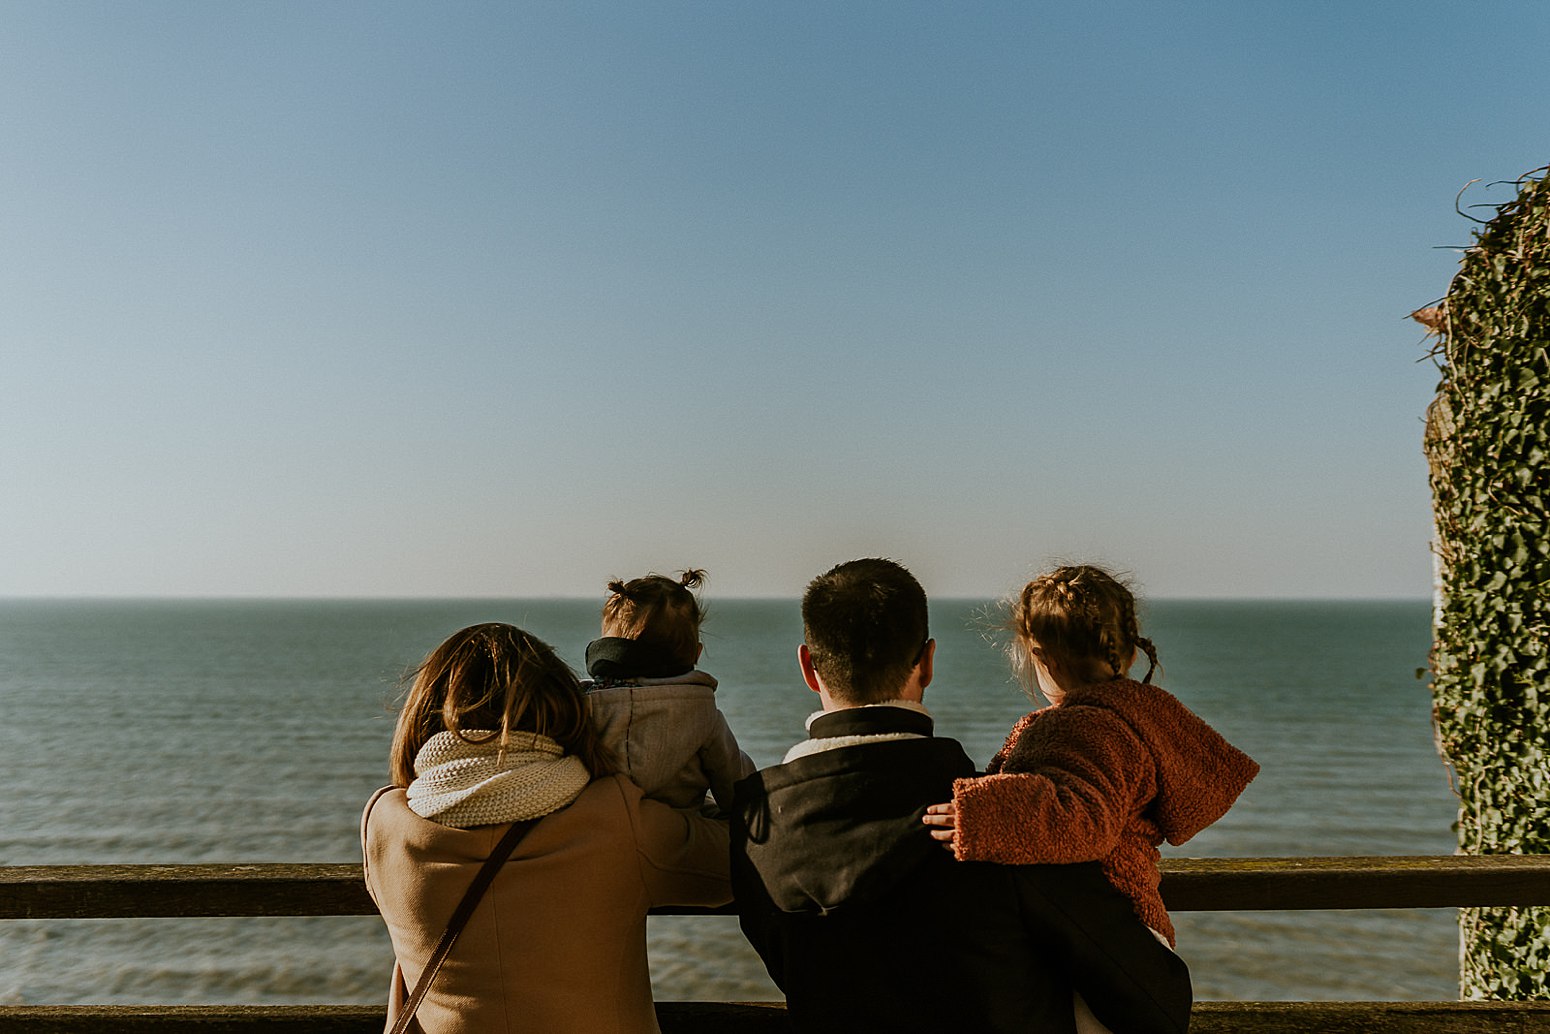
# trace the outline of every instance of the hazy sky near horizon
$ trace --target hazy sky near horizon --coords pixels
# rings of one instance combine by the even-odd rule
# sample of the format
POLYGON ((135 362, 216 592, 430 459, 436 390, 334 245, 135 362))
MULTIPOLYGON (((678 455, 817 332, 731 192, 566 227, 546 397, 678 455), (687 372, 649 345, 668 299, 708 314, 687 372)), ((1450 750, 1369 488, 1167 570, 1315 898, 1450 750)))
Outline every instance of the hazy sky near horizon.
MULTIPOLYGON (((865 554, 903 559, 935 595, 999 594, 1051 559, 1099 559, 1131 572, 1151 596, 1421 597, 1430 591, 1429 515, 1420 423, 1437 378, 1410 311, 1441 296, 1471 231, 1453 201, 1468 180, 1509 180, 1550 161, 1550 113, 1538 88, 1550 39, 1550 4, 781 3, 4 3, 0 36, 0 595, 522 596, 599 594, 608 576, 705 566, 709 596, 790 595, 831 563, 865 554)), ((1504 201, 1511 190, 1478 185, 1463 202, 1504 201)))

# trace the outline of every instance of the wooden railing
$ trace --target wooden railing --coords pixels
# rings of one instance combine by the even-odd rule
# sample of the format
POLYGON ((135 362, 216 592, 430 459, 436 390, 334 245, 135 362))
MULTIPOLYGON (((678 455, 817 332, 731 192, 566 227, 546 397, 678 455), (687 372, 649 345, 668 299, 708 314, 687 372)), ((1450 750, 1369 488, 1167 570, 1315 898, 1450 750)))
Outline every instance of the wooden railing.
MULTIPOLYGON (((1471 857, 1434 857, 1198 859, 1165 861, 1162 890, 1170 911, 1207 911, 1409 908, 1550 904, 1550 857, 1499 856, 1471 857)), ((244 916, 346 916, 375 914, 357 865, 312 864, 0 867, 0 920, 244 916)), ((1275 1034, 1438 1031, 1453 1034, 1550 1030, 1550 1003, 1364 1002, 1197 1002, 1192 1028, 1198 1034, 1275 1034)), ((0 1006, 0 1034, 283 1034, 375 1034, 383 1029, 383 1008, 356 1006, 145 1006, 0 1006)), ((784 1031, 784 1011, 779 1003, 659 1003, 657 1008, 665 1034, 784 1031)), ((676 909, 658 914, 706 914, 732 910, 676 909)))

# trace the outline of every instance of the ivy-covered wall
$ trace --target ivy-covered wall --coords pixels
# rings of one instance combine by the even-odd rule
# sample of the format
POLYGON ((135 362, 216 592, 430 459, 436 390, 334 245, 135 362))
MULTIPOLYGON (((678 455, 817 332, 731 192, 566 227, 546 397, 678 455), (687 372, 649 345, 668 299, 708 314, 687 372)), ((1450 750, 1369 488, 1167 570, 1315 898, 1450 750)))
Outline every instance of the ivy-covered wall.
MULTIPOLYGON (((1434 354, 1442 379, 1427 415, 1425 446, 1430 466, 1439 567, 1437 620, 1432 658, 1434 712, 1440 747, 1453 768, 1460 800, 1457 841, 1465 854, 1550 854, 1550 538, 1546 525, 1546 503, 1550 496, 1550 218, 1550 176, 1543 168, 1519 181, 1519 195, 1479 229, 1440 305, 1414 314, 1439 336, 1434 354)), ((1550 999, 1550 908, 1492 908, 1461 911, 1461 996, 1466 999, 1550 999)))

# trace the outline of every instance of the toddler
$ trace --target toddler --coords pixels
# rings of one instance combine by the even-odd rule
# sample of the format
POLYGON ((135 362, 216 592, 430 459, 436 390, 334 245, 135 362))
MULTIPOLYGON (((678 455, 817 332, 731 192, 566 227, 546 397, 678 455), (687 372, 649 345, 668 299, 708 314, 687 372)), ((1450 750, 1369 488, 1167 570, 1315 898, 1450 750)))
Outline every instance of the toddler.
POLYGON ((1100 861, 1109 882, 1130 898, 1140 919, 1172 946, 1176 935, 1159 893, 1159 843, 1181 844, 1223 816, 1258 771, 1258 765, 1150 679, 1158 667, 1155 646, 1139 634, 1133 594, 1108 573, 1093 566, 1063 566, 1026 584, 1013 608, 1011 658, 1026 687, 1033 682, 1051 705, 1020 718, 982 777, 956 780, 952 803, 931 806, 924 818, 936 838, 950 844, 958 858, 1012 864, 1100 861), (1127 677, 1138 651, 1146 653, 1149 668, 1141 683, 1127 677))
POLYGON ((722 811, 731 809, 733 783, 755 771, 751 759, 741 750, 715 700, 716 678, 695 668, 703 647, 698 636, 704 610, 691 590, 703 583, 704 571, 690 569, 677 581, 657 574, 608 584, 608 596, 602 608, 601 637, 589 643, 586 652, 587 681, 583 683, 593 722, 622 771, 649 796, 677 808, 698 808, 708 788, 722 811))

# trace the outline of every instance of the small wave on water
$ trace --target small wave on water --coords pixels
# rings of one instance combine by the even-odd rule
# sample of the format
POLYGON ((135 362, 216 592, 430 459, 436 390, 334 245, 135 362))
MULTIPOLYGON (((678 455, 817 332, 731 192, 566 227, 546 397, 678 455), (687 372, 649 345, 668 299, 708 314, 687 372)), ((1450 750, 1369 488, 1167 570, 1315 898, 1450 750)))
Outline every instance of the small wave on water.
POLYGON ((385 1001, 388 976, 381 959, 393 957, 385 930, 376 917, 295 918, 121 919, 58 921, 18 920, 0 924, 0 1004, 304 1004, 322 1002, 369 1004, 385 1001))

